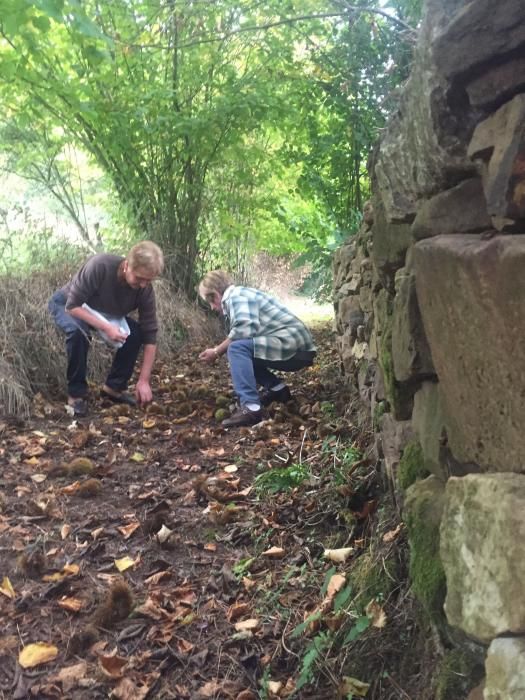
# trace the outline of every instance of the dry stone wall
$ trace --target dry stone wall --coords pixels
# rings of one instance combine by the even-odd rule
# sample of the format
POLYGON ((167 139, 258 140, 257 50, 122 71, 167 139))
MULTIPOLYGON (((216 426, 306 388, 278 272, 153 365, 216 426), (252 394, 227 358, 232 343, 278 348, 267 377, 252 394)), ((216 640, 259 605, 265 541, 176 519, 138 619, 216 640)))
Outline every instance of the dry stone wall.
MULTIPOLYGON (((426 553, 444 573, 446 588, 444 600, 434 591, 449 624, 449 640, 474 646, 485 660, 486 679, 470 695, 488 700, 525 700, 525 602, 523 545, 525 538, 525 8, 522 0, 427 0, 412 73, 372 163, 373 198, 365 209, 361 231, 338 250, 333 263, 337 336, 342 363, 376 429, 378 455, 409 527, 438 527, 436 551, 426 553), (435 525, 435 499, 439 499, 440 524, 435 525), (427 508, 428 523, 418 522, 427 508), (406 494, 400 486, 412 482, 406 494)), ((414 536, 411 540, 414 576, 421 556, 414 536)))

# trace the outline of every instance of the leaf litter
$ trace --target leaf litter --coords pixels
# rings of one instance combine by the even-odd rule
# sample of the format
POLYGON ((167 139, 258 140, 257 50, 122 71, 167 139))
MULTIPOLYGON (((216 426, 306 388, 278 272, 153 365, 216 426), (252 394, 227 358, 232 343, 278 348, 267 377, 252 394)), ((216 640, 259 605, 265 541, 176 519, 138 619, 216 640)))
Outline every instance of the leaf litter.
MULTIPOLYGON (((226 698, 291 697, 295 691, 309 638, 320 630, 327 635, 340 626, 350 594, 345 571, 368 545, 369 521, 377 506, 373 470, 365 456, 369 440, 334 406, 341 397, 341 381, 331 331, 317 329, 321 365, 289 377, 295 399, 288 404, 269 407, 270 419, 252 428, 225 431, 215 417, 218 407, 226 411, 235 397, 225 384, 225 366, 204 367, 196 363, 194 351, 182 352, 176 368, 160 364, 154 379, 156 401, 145 411, 99 401, 88 419, 71 421, 60 402, 40 413, 38 405, 24 427, 6 422, 0 432, 0 450, 5 460, 0 516, 2 559, 0 607, 7 642, 0 655, 11 660, 2 670, 1 687, 43 698, 73 697, 77 700, 104 698, 226 698), (345 461, 345 444, 361 457, 359 468, 345 461), (23 675, 35 665, 42 673, 23 675)), ((344 675, 335 657, 324 670, 319 666, 296 697, 326 699, 349 693, 363 697, 370 684, 344 675)), ((378 634, 388 622, 381 603, 372 600, 367 611, 378 634)), ((398 528, 384 535, 387 543, 399 534, 398 528)))

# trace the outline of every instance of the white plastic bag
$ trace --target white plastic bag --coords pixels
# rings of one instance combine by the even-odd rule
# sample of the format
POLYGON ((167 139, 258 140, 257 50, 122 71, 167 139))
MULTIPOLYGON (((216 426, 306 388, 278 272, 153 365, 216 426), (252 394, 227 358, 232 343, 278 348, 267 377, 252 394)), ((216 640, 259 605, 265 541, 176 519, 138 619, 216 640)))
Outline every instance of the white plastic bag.
MULTIPOLYGON (((83 303, 82 307, 101 320, 107 321, 118 328, 123 333, 128 337, 130 333, 130 329, 125 317, 117 317, 102 313, 93 309, 85 303, 83 303)), ((99 329, 95 329, 103 340, 111 347, 117 349, 122 347, 125 341, 123 342, 112 341, 105 332, 99 329)))

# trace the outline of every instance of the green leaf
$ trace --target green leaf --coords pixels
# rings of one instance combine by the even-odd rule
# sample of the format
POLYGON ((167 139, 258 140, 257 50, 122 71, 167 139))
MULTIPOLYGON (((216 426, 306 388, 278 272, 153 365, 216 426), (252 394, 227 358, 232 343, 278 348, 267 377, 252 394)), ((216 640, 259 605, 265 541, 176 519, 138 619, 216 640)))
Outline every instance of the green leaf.
POLYGON ((51 24, 48 18, 44 16, 36 16, 31 19, 33 25, 39 30, 45 33, 49 31, 51 24))
POLYGON ((363 631, 365 631, 370 625, 370 620, 367 616, 363 616, 358 618, 356 622, 350 630, 345 637, 343 641, 343 646, 357 639, 363 631))
POLYGON ((336 594, 334 601, 334 612, 337 612, 344 607, 344 606, 352 596, 352 586, 347 586, 336 594))
POLYGON ((334 566, 327 571, 320 594, 322 598, 326 595, 328 587, 330 580, 335 573, 337 572, 337 568, 334 566))

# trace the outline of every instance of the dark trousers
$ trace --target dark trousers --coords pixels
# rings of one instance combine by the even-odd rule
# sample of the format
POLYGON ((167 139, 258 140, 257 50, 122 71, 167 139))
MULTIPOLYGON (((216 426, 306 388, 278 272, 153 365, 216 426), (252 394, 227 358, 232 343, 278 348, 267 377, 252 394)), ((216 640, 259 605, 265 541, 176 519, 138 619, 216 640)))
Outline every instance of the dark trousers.
MULTIPOLYGON (((75 318, 65 311, 66 298, 62 292, 55 292, 48 304, 49 311, 58 329, 65 334, 67 359, 67 373, 68 395, 75 398, 87 396, 88 388, 86 377, 88 353, 91 342, 91 334, 93 330, 87 323, 75 318)), ((126 317, 130 330, 130 334, 123 345, 115 354, 106 382, 107 387, 119 392, 125 390, 131 377, 142 343, 142 338, 139 324, 131 318, 126 317)))

